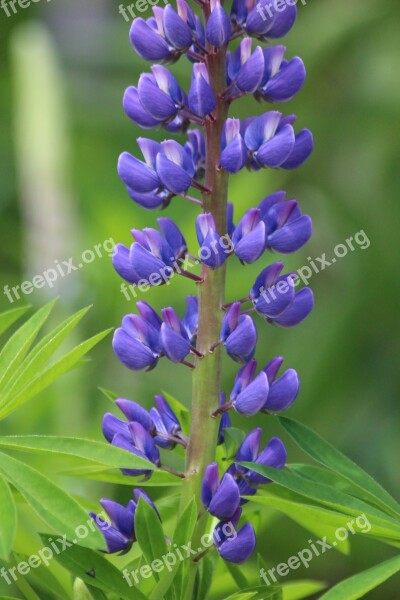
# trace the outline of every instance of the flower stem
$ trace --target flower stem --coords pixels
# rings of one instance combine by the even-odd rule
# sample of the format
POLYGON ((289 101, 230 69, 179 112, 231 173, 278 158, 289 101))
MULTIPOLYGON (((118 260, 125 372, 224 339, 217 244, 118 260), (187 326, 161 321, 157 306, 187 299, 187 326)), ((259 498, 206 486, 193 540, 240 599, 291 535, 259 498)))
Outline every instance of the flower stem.
MULTIPOLYGON (((198 288, 199 298, 199 319, 197 349, 205 355, 201 360, 196 358, 196 368, 193 372, 192 405, 192 416, 190 440, 187 450, 186 475, 183 485, 181 504, 181 512, 194 495, 200 511, 201 507, 200 495, 203 475, 207 465, 215 460, 219 424, 219 420, 211 418, 210 414, 219 408, 221 365, 221 347, 217 347, 212 354, 207 350, 219 339, 222 317, 221 306, 224 302, 225 288, 225 273, 226 269, 225 265, 215 270, 204 267, 204 283, 198 288)), ((222 235, 226 234, 228 181, 228 172, 216 169, 220 162, 221 135, 227 118, 228 104, 220 95, 226 87, 226 49, 222 48, 216 52, 212 52, 210 47, 210 53, 207 57, 207 65, 210 81, 217 103, 214 120, 205 122, 206 148, 206 169, 205 188, 211 191, 203 195, 204 212, 212 212, 218 232, 222 235)), ((207 524, 207 513, 198 521, 193 538, 193 547, 198 547, 207 524)), ((186 599, 191 599, 198 565, 192 562, 187 586, 186 599)), ((207 19, 210 8, 207 4, 204 8, 207 19)))

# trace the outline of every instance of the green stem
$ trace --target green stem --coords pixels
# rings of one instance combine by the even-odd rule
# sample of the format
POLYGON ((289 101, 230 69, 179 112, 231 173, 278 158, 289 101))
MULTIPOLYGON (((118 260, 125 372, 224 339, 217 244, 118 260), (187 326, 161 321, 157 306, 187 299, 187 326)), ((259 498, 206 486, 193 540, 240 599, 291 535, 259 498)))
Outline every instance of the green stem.
MULTIPOLYGON (((192 415, 190 441, 187 449, 186 478, 183 484, 181 511, 194 495, 200 508, 201 506, 200 494, 203 475, 207 465, 215 460, 219 423, 219 419, 211 418, 211 414, 219 408, 219 400, 222 356, 221 347, 217 347, 213 353, 208 352, 209 348, 219 340, 222 317, 221 307, 224 302, 226 265, 216 270, 204 267, 204 282, 199 285, 199 320, 197 349, 206 356, 196 359, 196 367, 193 372, 192 403, 192 415)), ((213 49, 209 48, 210 53, 207 58, 207 64, 211 86, 217 100, 217 107, 215 113, 215 120, 207 122, 205 126, 206 144, 206 176, 205 185, 212 192, 203 196, 204 212, 212 212, 219 235, 226 234, 228 182, 228 172, 216 169, 220 162, 220 150, 221 138, 228 112, 228 104, 220 96, 226 86, 226 50, 222 49, 214 53, 213 49)), ((199 519, 192 541, 193 548, 198 548, 207 523, 207 513, 199 519)), ((186 598, 192 600, 197 564, 191 563, 186 598)))

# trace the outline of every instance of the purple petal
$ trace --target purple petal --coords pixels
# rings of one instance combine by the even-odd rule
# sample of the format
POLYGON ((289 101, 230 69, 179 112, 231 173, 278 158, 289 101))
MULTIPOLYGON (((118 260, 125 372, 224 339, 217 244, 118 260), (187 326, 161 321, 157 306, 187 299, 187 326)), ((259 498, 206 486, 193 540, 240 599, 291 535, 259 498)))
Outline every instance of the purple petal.
POLYGON ((130 39, 134 49, 141 56, 147 60, 152 61, 156 61, 163 60, 169 57, 170 51, 167 43, 158 32, 153 29, 141 18, 138 18, 133 21, 130 31, 130 39))
MULTIPOLYGON (((279 438, 273 437, 257 458, 256 463, 262 465, 278 469, 284 468, 287 457, 287 453, 283 443, 279 438)), ((269 483, 270 479, 250 470, 247 474, 247 480, 253 485, 257 485, 263 483, 269 483)))
POLYGON ((157 355, 147 346, 140 341, 129 336, 122 328, 119 328, 115 331, 112 344, 114 352, 121 362, 131 370, 141 370, 154 365, 157 361, 157 355))
POLYGON ((262 428, 256 428, 249 433, 245 438, 242 443, 236 455, 236 462, 254 462, 258 455, 259 444, 260 444, 262 433, 262 428))
POLYGON ((164 9, 163 20, 163 25, 166 37, 171 44, 176 48, 180 50, 184 50, 190 47, 193 42, 193 36, 188 26, 175 11, 169 3, 164 9))
POLYGON ((138 88, 138 93, 140 101, 143 107, 146 107, 147 112, 154 118, 161 122, 173 117, 177 113, 178 109, 169 94, 159 88, 156 84, 154 76, 147 74, 142 74, 139 79, 138 88))
POLYGON ((271 102, 286 102, 292 99, 303 86, 306 76, 306 72, 303 61, 298 57, 294 57, 291 61, 281 68, 280 72, 271 79, 262 90, 262 93, 265 98, 271 102))
POLYGON ((230 399, 231 401, 235 400, 238 395, 248 386, 253 379, 257 366, 257 362, 254 358, 243 367, 239 370, 235 378, 234 386, 230 395, 230 399))
POLYGON ((114 501, 109 499, 101 499, 100 504, 107 513, 109 515, 112 525, 118 530, 127 538, 132 540, 134 536, 134 513, 135 505, 132 500, 129 506, 125 507, 114 501))
POLYGON ((191 85, 188 96, 188 105, 191 111, 196 115, 202 118, 213 112, 216 106, 216 100, 214 94, 210 85, 203 74, 204 68, 204 64, 195 64, 193 68, 193 75, 191 85))
POLYGON ((121 398, 119 398, 114 401, 118 407, 127 419, 129 421, 135 421, 140 423, 146 430, 150 432, 153 428, 153 424, 148 412, 142 406, 137 403, 133 401, 121 398))
POLYGON ((181 430, 181 426, 179 421, 177 417, 167 401, 162 395, 156 395, 154 398, 157 408, 160 414, 166 429, 168 433, 173 435, 177 433, 176 432, 181 430))
POLYGON ((234 174, 241 170, 245 165, 247 161, 247 150, 242 136, 238 133, 226 147, 222 150, 220 162, 221 167, 230 173, 234 174))
POLYGON ((131 189, 140 193, 147 193, 152 191, 159 187, 160 183, 157 173, 144 163, 140 161, 129 153, 125 152, 119 157, 118 166, 118 173, 123 182, 131 189))
POLYGON ((295 298, 291 305, 282 313, 278 317, 274 318, 274 322, 283 327, 289 327, 297 325, 305 319, 310 313, 314 305, 314 300, 313 293, 310 288, 305 288, 296 294, 295 298))
POLYGON ((129 257, 130 251, 127 247, 122 244, 117 244, 114 249, 112 257, 112 263, 114 267, 118 274, 130 284, 137 283, 140 278, 137 274, 133 268, 129 257))
POLYGON ((102 423, 102 431, 104 436, 107 441, 111 443, 115 435, 120 434, 125 435, 129 440, 130 434, 127 423, 119 419, 110 413, 106 413, 103 418, 102 423))
POLYGON ((308 129, 304 129, 296 136, 295 141, 295 145, 289 157, 281 166, 283 169, 291 170, 296 168, 304 163, 312 153, 314 147, 314 143, 312 133, 308 129))
POLYGON ((229 538, 218 547, 218 552, 224 560, 237 564, 240 564, 246 561, 254 551, 256 543, 256 539, 254 529, 250 523, 246 523, 239 531, 236 537, 229 538))
POLYGON ((233 404, 236 411, 247 416, 251 416, 257 414, 265 404, 268 396, 269 388, 268 379, 265 373, 261 372, 237 397, 233 404))
POLYGON ((241 363, 247 363, 253 358, 257 341, 257 330, 251 317, 247 315, 241 316, 241 321, 237 328, 228 337, 224 344, 228 355, 235 361, 241 363))
POLYGON ((172 329, 164 323, 162 324, 160 334, 161 343, 166 356, 172 361, 179 364, 188 354, 190 350, 190 345, 187 339, 172 329))
POLYGON ((172 268, 167 266, 164 262, 155 256, 138 243, 134 243, 131 248, 130 255, 131 264, 138 275, 140 279, 146 280, 151 284, 151 276, 154 274, 164 273, 167 278, 172 276, 173 270, 172 268))
POLYGON ((127 116, 135 122, 141 127, 145 129, 151 129, 159 125, 160 121, 151 116, 144 108, 139 99, 137 88, 130 86, 125 92, 123 99, 123 107, 127 116))
POLYGON ((273 286, 284 267, 284 263, 278 261, 265 268, 258 276, 251 290, 250 295, 253 300, 259 297, 262 292, 273 286))
POLYGON ((160 153, 157 157, 157 172, 161 181, 166 188, 172 192, 179 195, 187 191, 190 186, 191 186, 192 178, 183 168, 167 158, 165 155, 160 153))
POLYGON ((254 93, 259 86, 262 80, 264 72, 264 56, 261 48, 258 46, 248 60, 244 63, 239 72, 235 82, 237 87, 242 91, 248 93, 254 93))
POLYGON ((219 481, 218 466, 215 462, 209 465, 208 465, 205 471, 203 479, 202 486, 201 496, 203 504, 207 509, 209 505, 218 488, 219 481))
POLYGON ((292 275, 287 275, 278 278, 272 287, 262 291, 260 297, 254 302, 254 306, 257 312, 266 317, 274 318, 282 314, 293 303, 295 296, 295 289, 292 275))
POLYGON ((237 257, 242 261, 250 264, 254 262, 263 254, 265 246, 265 224, 261 221, 253 230, 242 238, 235 247, 234 251, 237 257))
POLYGON ((271 386, 275 379, 284 361, 284 357, 276 357, 270 361, 264 368, 263 370, 267 375, 270 386, 271 386))
POLYGON ((217 1, 207 22, 206 29, 206 35, 207 41, 215 47, 220 48, 228 43, 231 35, 231 22, 226 12, 218 0, 217 1))
POLYGON ((299 392, 300 386, 298 375, 294 369, 288 369, 281 377, 272 383, 267 400, 263 408, 266 412, 279 412, 288 409, 293 404, 297 397, 299 392))
POLYGON ((282 165, 288 158, 292 152, 295 144, 295 138, 292 126, 286 125, 283 129, 276 134, 273 138, 263 144, 257 152, 256 155, 257 161, 264 166, 272 168, 276 168, 282 165))
POLYGON ((239 489, 235 480, 228 472, 223 477, 217 490, 213 496, 208 507, 208 512, 212 515, 221 519, 228 519, 233 516, 240 504, 240 496, 239 489))
POLYGON ((299 249, 308 242, 312 234, 312 223, 311 219, 307 214, 295 220, 290 222, 267 237, 267 245, 278 252, 285 253, 290 253, 299 249))

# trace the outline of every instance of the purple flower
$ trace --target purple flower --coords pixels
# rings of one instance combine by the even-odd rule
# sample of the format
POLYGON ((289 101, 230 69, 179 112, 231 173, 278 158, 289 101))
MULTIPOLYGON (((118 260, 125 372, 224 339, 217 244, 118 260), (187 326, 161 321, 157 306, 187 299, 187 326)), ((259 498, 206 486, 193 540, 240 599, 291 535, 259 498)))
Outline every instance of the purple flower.
POLYGON ((190 343, 192 346, 196 346, 197 335, 198 331, 198 322, 199 318, 198 311, 198 300, 197 296, 188 295, 186 299, 187 310, 182 321, 183 326, 185 330, 190 343))
POLYGON ((248 484, 255 486, 262 484, 270 483, 271 480, 263 476, 248 468, 242 467, 236 463, 249 462, 278 469, 283 469, 286 463, 287 453, 284 444, 279 438, 273 437, 261 452, 258 452, 262 434, 262 428, 256 428, 249 433, 243 441, 236 455, 235 469, 239 477, 243 477, 248 484))
POLYGON ((266 235, 265 224, 261 218, 261 212, 258 208, 248 210, 235 229, 232 237, 232 241, 234 245, 234 251, 237 257, 244 263, 253 263, 262 255, 265 249, 266 241, 266 235))
POLYGON ((287 369, 277 380, 277 375, 284 360, 282 357, 276 357, 269 362, 263 369, 268 378, 269 386, 269 392, 267 400, 262 409, 261 412, 271 413, 280 412, 287 409, 293 404, 297 397, 300 389, 300 384, 297 372, 293 369, 287 369))
POLYGON ((262 49, 258 46, 252 53, 252 42, 251 38, 244 38, 237 49, 232 55, 228 54, 228 69, 227 67, 228 83, 231 91, 228 97, 232 98, 238 93, 253 93, 260 87, 264 73, 264 57, 262 49))
POLYGON ((255 378, 254 376, 257 365, 257 361, 253 359, 238 372, 236 376, 234 385, 230 397, 230 403, 237 412, 246 416, 251 416, 257 414, 265 405, 267 401, 269 392, 269 382, 266 373, 262 370, 255 378))
POLYGON ((160 334, 160 339, 164 353, 170 360, 176 363, 182 362, 189 353, 191 349, 191 347, 187 333, 183 324, 180 320, 173 308, 170 307, 162 309, 162 313, 164 321, 161 327, 160 334))
POLYGON ((104 537, 107 547, 108 553, 124 553, 128 551, 136 540, 134 523, 134 519, 138 501, 142 497, 155 511, 159 518, 159 514, 154 504, 144 491, 139 489, 133 489, 135 501, 130 499, 126 507, 110 499, 101 499, 100 503, 104 510, 110 518, 110 523, 91 511, 90 515, 104 537))
POLYGON ((224 315, 221 330, 221 339, 229 356, 235 361, 241 363, 248 363, 254 355, 257 341, 257 332, 252 318, 248 315, 240 315, 240 302, 235 302, 224 315))
MULTIPOLYGON (((158 467, 160 466, 160 456, 159 451, 150 433, 138 422, 128 422, 129 437, 124 433, 116 433, 112 439, 111 443, 112 445, 127 451, 151 462, 158 467)), ((151 476, 153 470, 145 469, 121 469, 123 474, 131 476, 138 476, 140 475, 151 476)))
POLYGON ((211 5, 211 14, 207 22, 206 31, 206 38, 209 43, 217 48, 220 48, 228 43, 231 35, 231 22, 227 14, 221 4, 219 0, 212 0, 211 5))
POLYGON ((152 369, 156 364, 162 352, 162 350, 159 339, 159 330, 155 326, 138 315, 132 314, 124 317, 120 328, 115 331, 113 339, 113 348, 116 355, 123 364, 132 370, 152 369))
POLYGON ((156 161, 156 171, 164 187, 175 194, 180 194, 185 193, 192 184, 192 180, 195 174, 195 167, 191 155, 179 144, 173 140, 168 140, 161 143, 161 151, 157 154, 156 161))
POLYGON ((196 230, 198 241, 200 246, 199 255, 201 257, 202 263, 213 269, 219 268, 225 261, 227 257, 227 253, 224 246, 221 242, 221 238, 217 231, 213 215, 210 213, 206 213, 198 216, 196 220, 196 230))
POLYGON ((310 288, 304 288, 295 294, 295 281, 298 275, 291 273, 281 277, 280 274, 284 266, 282 262, 276 262, 261 272, 250 292, 250 296, 256 311, 270 323, 286 327, 290 327, 296 325, 305 319, 312 310, 314 303, 313 293, 310 288))
POLYGON ((202 491, 201 495, 203 504, 210 514, 221 519, 229 519, 234 515, 240 504, 240 495, 238 487, 233 477, 227 472, 219 482, 218 466, 217 463, 212 463, 206 469, 203 480, 202 487, 202 491))
POLYGON ((164 217, 157 220, 163 234, 154 229, 146 228, 142 231, 133 229, 132 233, 136 241, 129 249, 121 244, 117 244, 113 256, 113 265, 117 272, 129 283, 137 283, 141 280, 145 280, 151 285, 160 285, 167 282, 175 271, 179 270, 179 264, 187 252, 186 242, 180 230, 172 220, 164 217))
POLYGON ((312 234, 312 222, 310 217, 302 214, 296 200, 285 200, 286 192, 277 192, 268 196, 261 201, 258 207, 261 213, 261 218, 265 225, 266 242, 265 243, 267 249, 283 253, 291 253, 301 248, 310 238, 312 234))
POLYGON ((152 74, 142 74, 139 79, 138 88, 138 97, 145 111, 147 111, 151 117, 162 123, 173 119, 183 107, 185 103, 185 96, 174 76, 164 67, 160 65, 151 66, 152 74))
POLYGON ((231 173, 235 173, 241 170, 246 165, 247 159, 247 149, 242 136, 240 132, 241 124, 239 119, 227 119, 225 126, 222 141, 222 148, 220 164, 222 168, 231 173))
POLYGON ((284 10, 275 3, 268 0, 252 0, 250 4, 251 8, 245 20, 244 27, 247 33, 261 38, 280 38, 286 35, 293 26, 297 16, 297 7, 288 3, 284 6, 284 10))
MULTIPOLYGON (((228 412, 224 412, 221 416, 219 427, 218 436, 218 445, 224 444, 225 439, 225 429, 230 428, 231 426, 231 420, 228 412)), ((226 401, 224 392, 220 392, 220 407, 224 406, 226 401)))
POLYGON ((235 514, 228 520, 220 522, 215 528, 213 536, 216 547, 218 552, 223 559, 229 562, 240 564, 246 561, 254 551, 256 543, 256 539, 254 529, 250 523, 246 523, 239 531, 235 531, 243 510, 238 508, 235 514))
POLYGON ((202 118, 213 112, 216 106, 216 100, 209 82, 208 72, 206 67, 202 62, 194 65, 193 69, 191 87, 188 96, 188 104, 190 111, 197 116, 202 118))
POLYGON ((295 57, 289 61, 283 59, 286 49, 284 46, 272 46, 263 49, 264 61, 264 75, 258 90, 255 96, 271 102, 286 102, 294 97, 304 84, 306 73, 303 61, 299 57, 295 57))
POLYGON ((135 51, 146 60, 151 61, 169 62, 175 59, 174 48, 170 46, 165 38, 162 23, 157 22, 155 18, 151 18, 145 21, 141 18, 138 18, 133 21, 130 31, 130 40, 135 51))

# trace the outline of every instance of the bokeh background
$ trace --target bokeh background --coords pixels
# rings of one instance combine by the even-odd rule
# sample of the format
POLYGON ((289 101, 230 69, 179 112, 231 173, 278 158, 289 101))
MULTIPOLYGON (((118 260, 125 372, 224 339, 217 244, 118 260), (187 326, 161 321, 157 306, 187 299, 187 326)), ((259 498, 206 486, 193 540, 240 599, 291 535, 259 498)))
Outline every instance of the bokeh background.
MULTIPOLYGON (((234 202, 237 217, 271 191, 286 189, 314 219, 315 234, 307 247, 285 262, 292 269, 308 263, 306 258, 332 254, 334 246, 363 229, 371 243, 368 249, 357 249, 310 281, 316 297, 316 309, 307 321, 293 330, 279 330, 261 325, 257 356, 262 362, 280 353, 301 374, 302 392, 290 415, 313 427, 372 474, 399 499, 400 491, 399 327, 400 281, 398 274, 400 211, 400 91, 399 64, 400 6, 397 0, 310 0, 300 8, 297 25, 284 41, 290 57, 297 54, 305 60, 309 75, 303 91, 283 111, 297 113, 300 127, 308 126, 315 135, 316 149, 310 161, 297 172, 240 173, 231 179, 230 200, 234 202)), ((137 152, 136 137, 142 133, 124 114, 121 105, 122 93, 147 66, 133 53, 128 40, 129 25, 118 12, 118 0, 42 0, 8 17, 0 10, 0 308, 4 310, 28 303, 38 307, 53 297, 60 296, 53 318, 54 324, 79 308, 93 303, 92 310, 81 325, 76 340, 105 328, 118 325, 123 315, 134 310, 134 300, 126 301, 107 254, 48 287, 10 303, 3 293, 3 285, 15 286, 72 256, 77 264, 83 251, 108 239, 129 243, 131 227, 154 226, 158 212, 148 213, 131 202, 116 174, 116 160, 121 151, 137 152)), ((161 388, 190 405, 190 373, 182 365, 174 368, 163 360, 152 374, 130 373, 116 361, 108 338, 91 353, 91 361, 70 374, 1 425, 2 434, 49 433, 100 438, 101 415, 111 406, 98 388, 103 387, 147 405, 161 388)), ((359 536, 352 541, 352 554, 346 557, 333 551, 314 561, 308 571, 292 573, 288 578, 315 578, 332 584, 393 554, 388 548, 359 536)), ((271 567, 303 548, 311 535, 279 513, 265 513, 258 547, 271 567)), ((183 314, 185 293, 195 292, 190 282, 176 278, 170 286, 148 292, 141 297, 158 308, 172 304, 183 314)), ((65 478, 65 486, 92 501, 104 495, 126 500, 131 490, 97 482, 65 478)), ((261 265, 243 268, 233 261, 229 265, 227 299, 244 295, 261 265)), ((193 225, 197 208, 176 198, 166 212, 182 227, 193 250, 197 251, 193 225)), ((366 597, 373 599, 398 600, 400 584, 399 576, 366 597)), ((234 106, 236 116, 255 115, 269 108, 248 99, 234 106)), ((224 370, 224 390, 229 391, 236 368, 227 359, 224 370)), ((184 60, 172 68, 187 88, 189 71, 184 60)), ((284 435, 274 419, 266 420, 266 436, 284 435)), ((214 597, 234 589, 233 581, 217 582, 214 597)), ((306 458, 289 442, 292 463, 306 458)), ((28 518, 19 539, 29 539, 28 518)), ((42 459, 33 458, 46 472, 49 468, 42 459)))

